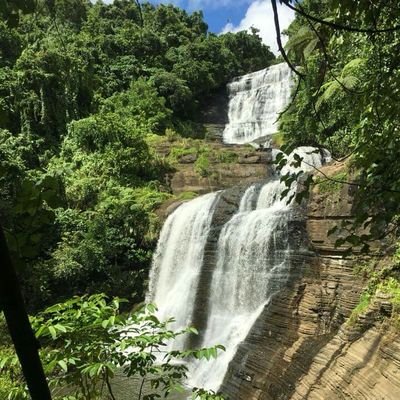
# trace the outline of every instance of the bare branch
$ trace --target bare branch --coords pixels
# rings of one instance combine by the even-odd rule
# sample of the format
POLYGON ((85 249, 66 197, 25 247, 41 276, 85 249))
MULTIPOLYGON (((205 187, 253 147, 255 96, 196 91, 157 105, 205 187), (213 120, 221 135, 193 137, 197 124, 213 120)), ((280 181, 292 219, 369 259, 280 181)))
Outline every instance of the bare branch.
POLYGON ((106 371, 104 371, 104 376, 108 391, 110 396, 112 400, 116 400, 115 396, 113 392, 112 387, 109 380, 109 377, 106 371))
POLYGON ((276 34, 276 38, 279 50, 283 58, 290 68, 300 79, 304 79, 304 74, 300 73, 291 62, 288 58, 288 57, 283 47, 281 39, 280 25, 279 21, 279 17, 277 9, 276 0, 271 0, 272 7, 273 9, 275 26, 276 34))

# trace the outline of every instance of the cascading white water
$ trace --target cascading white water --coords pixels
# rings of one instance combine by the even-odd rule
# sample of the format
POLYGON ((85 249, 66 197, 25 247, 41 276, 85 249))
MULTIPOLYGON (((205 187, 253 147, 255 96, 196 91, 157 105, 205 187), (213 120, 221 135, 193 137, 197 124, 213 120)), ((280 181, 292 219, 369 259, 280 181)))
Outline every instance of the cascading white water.
MULTIPOLYGON (((259 184, 251 185, 245 192, 241 200, 239 208, 239 212, 250 211, 256 209, 271 207, 275 203, 276 205, 280 203, 286 204, 291 194, 286 195, 282 200, 279 196, 286 187, 284 183, 280 182, 279 177, 287 174, 296 173, 300 171, 308 172, 323 165, 331 160, 331 154, 325 149, 320 150, 310 146, 302 146, 297 148, 287 156, 287 163, 282 169, 279 175, 278 173, 273 180, 260 188, 259 184), (302 160, 298 166, 291 165, 295 160, 295 154, 302 160)), ((277 156, 282 151, 273 149, 272 159, 275 160, 277 156)), ((291 188, 291 192, 296 192, 298 186, 294 183, 291 188)))
MULTIPOLYGON (((243 195, 237 213, 222 227, 217 246, 217 259, 212 276, 210 288, 206 291, 197 289, 201 281, 204 252, 211 226, 211 222, 219 194, 214 193, 203 196, 182 205, 168 218, 162 230, 150 275, 150 288, 147 300, 155 303, 159 308, 158 316, 163 320, 173 316, 176 320, 172 328, 177 329, 190 325, 194 319, 195 305, 201 305, 203 310, 207 310, 206 327, 202 335, 201 348, 221 344, 226 347, 226 352, 221 353, 217 359, 208 362, 192 360, 189 364, 189 384, 218 391, 228 367, 240 343, 244 341, 255 321, 276 292, 285 285, 289 276, 291 248, 289 228, 294 202, 288 203, 287 197, 281 200, 281 194, 286 188, 278 173, 263 186, 259 184, 250 186, 243 195)), ((266 142, 269 136, 277 130, 275 123, 279 112, 283 110, 289 100, 292 80, 290 71, 286 64, 280 64, 239 78, 230 84, 229 123, 224 130, 224 142, 231 143, 266 142)), ((309 147, 297 148, 290 156, 280 175, 318 167, 330 158, 328 154, 309 147), (304 160, 299 167, 291 164, 297 160, 295 153, 304 160)), ((288 197, 298 189, 293 185, 288 197)), ((182 341, 173 346, 178 348, 184 345, 182 341)), ((274 151, 273 157, 280 152, 274 151)), ((204 274, 211 273, 207 269, 204 274)))
MULTIPOLYGON (((227 350, 216 359, 207 363, 194 361, 191 366, 190 385, 218 390, 223 380, 230 361, 235 354, 238 346, 245 338, 259 315, 274 294, 286 283, 289 276, 290 263, 289 259, 290 249, 288 226, 294 204, 289 204, 286 197, 281 200, 281 193, 286 187, 278 175, 258 190, 257 185, 250 186, 243 196, 238 213, 222 228, 218 244, 218 260, 212 279, 212 285, 209 297, 209 312, 207 326, 201 347, 207 347, 216 344, 223 344, 227 350), (258 196, 255 209, 253 205, 255 196, 258 196)), ((321 156, 314 148, 304 147, 295 150, 290 156, 284 173, 297 172, 300 168, 304 171, 321 166, 328 154, 321 156), (296 152, 304 160, 299 167, 290 166, 296 152)))
MULTIPOLYGON (((204 302, 204 307, 208 306, 206 329, 203 333, 201 347, 206 347, 221 344, 226 347, 226 352, 221 353, 217 359, 208 362, 192 360, 189 364, 189 385, 217 390, 223 381, 229 363, 235 354, 238 346, 246 337, 257 318, 270 299, 288 280, 290 265, 290 245, 288 225, 292 213, 293 203, 287 205, 287 198, 281 199, 281 193, 287 187, 280 181, 280 177, 277 173, 271 180, 262 186, 256 184, 249 187, 242 197, 238 211, 223 227, 219 237, 217 249, 217 263, 211 279, 211 287, 207 296, 199 300, 204 302)), ((150 288, 147 300, 156 303, 159 308, 158 316, 163 320, 173 316, 176 320, 172 329, 179 329, 190 325, 193 319, 194 305, 202 267, 205 247, 219 193, 212 193, 183 204, 169 216, 162 229, 150 276, 150 288)), ((295 150, 288 158, 288 162, 281 173, 290 173, 321 166, 330 157, 327 152, 322 154, 311 147, 302 147, 295 150), (291 165, 297 153, 305 161, 296 167, 291 165)), ((184 341, 173 344, 175 348, 183 347, 184 341)))
POLYGON ((223 142, 228 143, 237 144, 254 142, 265 143, 271 135, 277 132, 277 128, 276 121, 280 112, 282 112, 287 105, 290 99, 292 84, 293 80, 291 71, 286 63, 281 63, 262 70, 239 77, 228 85, 228 89, 230 98, 228 114, 229 122, 226 126, 223 135, 223 142))
POLYGON ((149 292, 146 300, 158 305, 158 316, 162 321, 173 316, 176 321, 170 328, 177 329, 185 328, 190 325, 194 306, 194 294, 198 284, 199 275, 201 271, 205 245, 209 232, 216 201, 220 193, 214 192, 197 198, 178 207, 167 219, 163 227, 153 261, 152 269, 150 275, 149 292))
MULTIPOLYGON (((226 346, 226 352, 221 353, 217 359, 206 362, 194 362, 191 369, 190 385, 217 390, 222 382, 229 363, 236 352, 238 346, 246 337, 250 329, 265 305, 273 294, 286 282, 288 266, 287 257, 289 247, 287 225, 290 214, 289 208, 284 205, 276 205, 271 198, 272 206, 267 208, 258 208, 253 211, 238 212, 224 227, 220 235, 218 245, 218 259, 215 271, 212 278, 212 285, 209 297, 209 312, 206 331, 201 347, 208 347, 217 343, 226 346)), ((264 186, 274 187, 269 191, 272 197, 279 194, 274 191, 280 188, 279 182, 272 181, 264 186)))
POLYGON ((241 199, 239 207, 239 212, 243 212, 250 211, 255 208, 254 207, 255 202, 256 203, 259 192, 261 190, 260 185, 254 184, 256 185, 252 185, 246 190, 241 199))

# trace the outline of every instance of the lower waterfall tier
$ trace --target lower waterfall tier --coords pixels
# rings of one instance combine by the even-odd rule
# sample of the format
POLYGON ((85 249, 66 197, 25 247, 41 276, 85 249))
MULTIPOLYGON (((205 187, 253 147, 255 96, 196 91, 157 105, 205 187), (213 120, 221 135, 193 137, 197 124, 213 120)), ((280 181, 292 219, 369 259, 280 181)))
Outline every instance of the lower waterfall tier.
MULTIPOLYGON (((314 251, 297 255, 292 261, 291 280, 271 301, 270 306, 263 311, 244 342, 240 346, 230 365, 221 389, 229 398, 237 400, 348 400, 374 400, 378 399, 393 400, 400 398, 400 332, 387 319, 390 314, 390 304, 384 295, 375 299, 368 311, 350 324, 349 318, 359 301, 366 284, 361 276, 356 273, 357 258, 343 258, 344 248, 335 248, 336 235, 327 235, 328 230, 340 222, 351 217, 353 201, 352 188, 347 185, 337 186, 334 191, 322 192, 317 184, 312 193, 307 208, 306 234, 309 245, 314 251)), ((337 163, 330 166, 322 167, 322 171, 328 176, 336 174, 344 168, 337 163)))
MULTIPOLYGON (((262 311, 268 308, 271 301, 287 284, 292 278, 292 261, 300 253, 307 252, 307 244, 305 240, 304 219, 300 209, 293 201, 281 197, 287 188, 277 173, 264 183, 233 191, 235 199, 229 199, 231 190, 206 195, 181 205, 168 218, 162 230, 154 260, 150 280, 150 291, 148 299, 158 305, 160 319, 176 318, 173 328, 181 328, 192 323, 200 330, 201 336, 196 340, 192 338, 171 345, 180 348, 187 346, 204 348, 218 344, 226 347, 226 352, 208 363, 193 361, 188 363, 191 385, 217 391, 222 383, 229 365, 239 346, 245 339, 262 311)), ((313 148, 305 147, 295 150, 298 156, 290 155, 284 173, 298 173, 302 170, 307 170, 313 165, 320 167, 327 155, 313 148), (292 162, 297 157, 303 157, 304 166, 292 162)), ((297 191, 294 183, 290 193, 297 191)))

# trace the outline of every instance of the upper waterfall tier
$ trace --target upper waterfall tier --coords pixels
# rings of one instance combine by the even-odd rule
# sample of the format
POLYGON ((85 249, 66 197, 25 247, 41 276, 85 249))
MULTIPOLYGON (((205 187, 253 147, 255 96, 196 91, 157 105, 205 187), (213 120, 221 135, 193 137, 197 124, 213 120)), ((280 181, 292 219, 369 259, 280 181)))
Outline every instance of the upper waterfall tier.
POLYGON ((262 143, 267 141, 270 136, 277 131, 277 126, 276 121, 280 113, 287 105, 290 99, 292 83, 293 81, 291 71, 286 63, 281 63, 262 70, 239 77, 228 85, 228 89, 230 98, 228 115, 229 121, 225 128, 223 135, 223 139, 224 143, 239 144, 254 142, 262 143))

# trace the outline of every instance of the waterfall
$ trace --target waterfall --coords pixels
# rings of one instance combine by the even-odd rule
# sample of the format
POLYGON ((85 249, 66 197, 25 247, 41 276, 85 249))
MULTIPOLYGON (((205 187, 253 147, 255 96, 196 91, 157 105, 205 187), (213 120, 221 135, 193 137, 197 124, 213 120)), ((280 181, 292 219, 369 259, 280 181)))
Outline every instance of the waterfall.
POLYGON ((289 247, 287 224, 290 216, 290 209, 285 205, 276 205, 272 199, 279 195, 280 186, 278 181, 273 180, 264 186, 269 188, 271 206, 266 208, 259 208, 259 202, 255 211, 246 211, 237 213, 223 228, 219 238, 218 247, 218 260, 212 279, 212 285, 209 297, 209 313, 207 327, 201 347, 207 347, 216 344, 223 344, 226 348, 226 352, 220 354, 217 359, 206 362, 195 362, 191 367, 192 372, 190 381, 190 385, 217 390, 222 382, 229 363, 236 351, 237 347, 245 338, 258 316, 273 294, 286 282, 289 265, 287 258, 289 247))
MULTIPOLYGON (((296 183, 290 188, 289 195, 282 199, 281 193, 287 189, 279 176, 308 170, 320 166, 330 158, 329 153, 310 147, 300 147, 287 157, 287 164, 266 183, 251 185, 242 195, 237 212, 221 227, 213 231, 212 240, 208 241, 213 215, 220 196, 219 192, 205 195, 181 205, 167 219, 162 230, 153 261, 147 300, 155 303, 159 308, 158 315, 162 321, 173 316, 176 321, 171 329, 179 329, 190 325, 201 310, 204 329, 200 338, 200 347, 206 347, 223 344, 227 350, 211 361, 193 360, 188 362, 190 385, 215 390, 221 386, 230 362, 264 308, 268 306, 273 296, 287 283, 291 267, 291 255, 298 251, 301 241, 291 240, 290 224, 294 217, 295 200, 288 201, 297 191, 296 183), (215 263, 204 268, 203 264, 205 248, 209 257, 214 257, 215 263), (200 282, 208 283, 199 288, 200 282)), ((291 73, 286 64, 279 64, 264 70, 240 77, 230 84, 229 123, 224 130, 224 142, 231 143, 265 142, 277 129, 275 122, 279 113, 289 102, 292 79, 291 73)), ((185 344, 181 339, 174 347, 183 348, 185 344)), ((276 150, 270 153, 275 158, 280 152, 276 150)))
POLYGON ((263 70, 251 73, 238 78, 228 85, 228 90, 230 98, 228 114, 229 122, 226 126, 223 135, 223 141, 226 143, 238 144, 254 142, 263 143, 267 141, 271 135, 277 132, 277 128, 276 121, 280 112, 286 107, 290 99, 292 83, 293 82, 291 70, 286 63, 282 63, 270 67, 263 70))
POLYGON ((254 209, 254 204, 256 204, 259 193, 261 189, 261 185, 255 184, 256 185, 251 185, 245 192, 241 199, 239 207, 239 212, 252 211, 250 210, 254 209))
POLYGON ((176 330, 190 326, 194 304, 194 294, 196 290, 203 260, 204 249, 210 229, 214 209, 219 192, 205 195, 183 204, 176 209, 167 219, 162 229, 156 251, 153 259, 153 263, 150 275, 149 291, 146 301, 158 305, 158 315, 161 321, 171 317, 175 317, 175 323, 170 327, 176 330))
MULTIPOLYGON (((208 300, 209 308, 207 327, 201 347, 209 347, 217 343, 226 346, 226 352, 221 354, 218 358, 207 363, 195 361, 190 365, 190 385, 217 390, 222 383, 230 361, 235 354, 238 346, 246 337, 257 318, 275 293, 286 284, 289 276, 291 252, 297 250, 291 245, 288 225, 296 205, 293 200, 289 205, 286 197, 281 200, 281 193, 287 187, 280 181, 280 177, 277 173, 272 179, 261 187, 254 185, 250 186, 243 195, 238 212, 224 226, 219 237, 218 246, 218 258, 216 267, 212 277, 212 284, 208 300)), ((292 173, 300 170, 307 171, 322 164, 329 159, 329 152, 321 152, 311 147, 300 147, 289 155, 287 164, 281 173, 292 173), (299 167, 290 166, 295 158, 294 154, 298 154, 303 160, 299 167)), ((291 190, 296 191, 296 183, 291 190)))
MULTIPOLYGON (((290 239, 289 224, 293 217, 293 211, 296 205, 293 201, 289 204, 286 198, 281 199, 281 192, 287 188, 280 180, 280 174, 276 173, 267 183, 250 185, 242 196, 237 212, 222 227, 216 247, 216 264, 213 272, 202 270, 205 247, 210 230, 214 212, 219 199, 220 192, 205 195, 181 205, 167 219, 161 232, 150 276, 150 287, 147 300, 155 303, 159 308, 158 316, 162 321, 174 316, 176 321, 171 329, 179 329, 190 325, 194 319, 195 301, 200 302, 207 311, 205 330, 202 334, 200 347, 207 347, 222 343, 226 348, 226 352, 222 352, 218 357, 207 362, 192 360, 188 363, 189 371, 189 385, 217 390, 222 383, 229 364, 241 342, 245 340, 251 328, 264 308, 268 305, 271 299, 287 282, 291 266, 290 257, 296 249, 290 239), (209 291, 196 300, 202 273, 211 275, 209 291)), ((310 147, 301 147, 290 153, 286 166, 281 170, 282 174, 311 170, 313 166, 318 167, 329 160, 329 153, 310 147), (295 153, 304 160, 300 165, 292 165, 298 158, 295 153)), ((178 343, 174 343, 174 348, 183 348, 185 344, 182 338, 178 343)), ((296 184, 291 190, 296 191, 296 184)))

